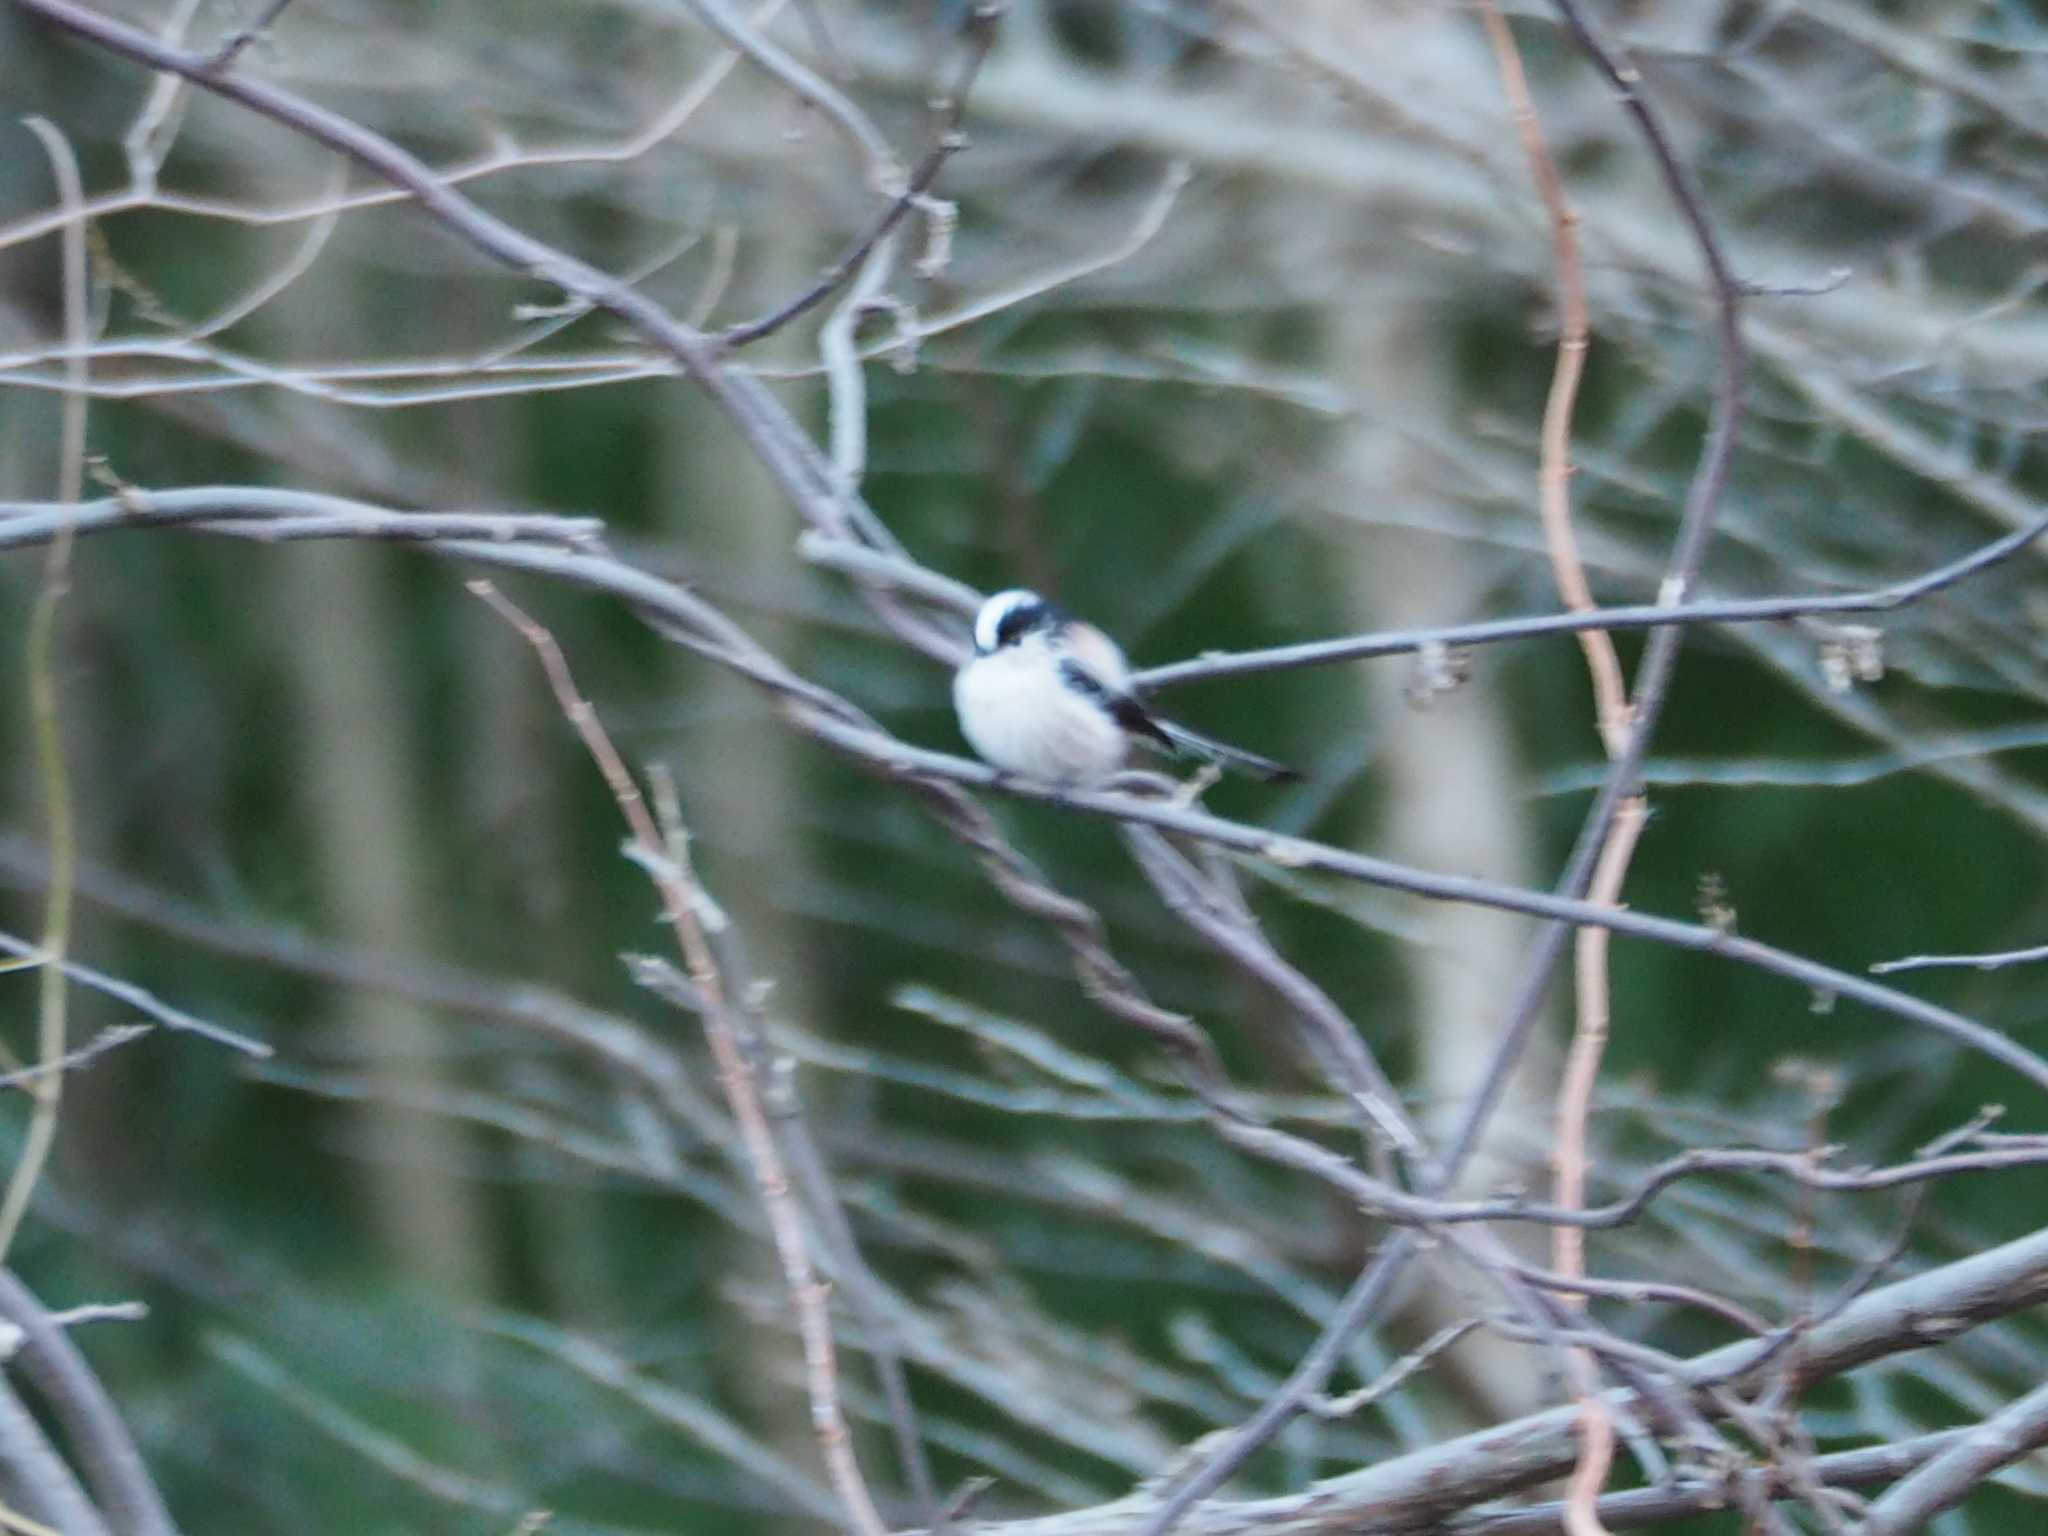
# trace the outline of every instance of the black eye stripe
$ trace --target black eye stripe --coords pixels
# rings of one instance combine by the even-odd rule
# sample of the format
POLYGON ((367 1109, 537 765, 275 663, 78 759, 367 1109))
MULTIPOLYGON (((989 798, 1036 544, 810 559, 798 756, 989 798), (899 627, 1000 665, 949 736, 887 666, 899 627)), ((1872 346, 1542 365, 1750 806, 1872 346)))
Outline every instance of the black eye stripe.
POLYGON ((1050 601, 1040 600, 1019 604, 1004 613, 996 626, 995 646, 999 649, 1016 643, 1029 634, 1055 627, 1066 618, 1064 611, 1050 601))
POLYGON ((996 639, 998 648, 1014 643, 1038 624, 1047 611, 1047 606, 1043 602, 1017 605, 1004 614, 997 627, 996 639))
POLYGON ((1025 589, 1013 589, 995 595, 986 601, 975 620, 974 639, 977 652, 985 655, 1015 645, 1032 634, 1055 630, 1067 621, 1067 614, 1055 604, 1025 589))

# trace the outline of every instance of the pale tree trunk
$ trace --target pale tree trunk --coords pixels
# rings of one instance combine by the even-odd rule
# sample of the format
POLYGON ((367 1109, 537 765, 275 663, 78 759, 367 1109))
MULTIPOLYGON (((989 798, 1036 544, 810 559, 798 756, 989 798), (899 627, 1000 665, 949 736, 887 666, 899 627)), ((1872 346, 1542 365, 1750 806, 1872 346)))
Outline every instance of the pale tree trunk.
MULTIPOLYGON (((264 594, 293 693, 284 722, 246 721, 248 733, 274 731, 280 751, 297 753, 291 777, 313 853, 321 929, 336 940, 381 953, 432 957, 441 951, 440 892, 417 854, 441 841, 422 788, 427 752, 407 702, 426 659, 402 651, 406 615, 392 588, 393 555, 367 546, 340 544, 279 549, 264 594)), ((423 1007, 359 988, 331 991, 328 1018, 364 1058, 377 1089, 355 1104, 367 1218, 408 1269, 455 1296, 483 1294, 488 1260, 471 1188, 460 1171, 478 1152, 471 1138, 447 1119, 392 1106, 445 1085, 434 1047, 443 1026, 423 1007)), ((314 304, 291 289, 254 318, 284 356, 318 355, 334 334, 376 337, 381 313, 376 262, 356 285, 329 284, 314 304)), ((246 170, 253 197, 278 200, 304 191, 290 168, 252 161, 246 170)), ((287 402, 279 412, 278 431, 287 432, 303 404, 287 402)))
MULTIPOLYGON (((287 741, 299 751, 295 775, 317 862, 324 931, 340 941, 395 955, 433 955, 437 902, 412 852, 430 840, 419 787, 421 748, 409 726, 403 665, 395 649, 401 621, 387 589, 387 554, 363 546, 280 551, 273 595, 295 698, 287 741)), ((358 989, 331 993, 331 1013, 386 1091, 359 1101, 360 1137, 374 1153, 360 1164, 369 1217, 404 1264, 453 1292, 473 1294, 482 1290, 484 1262, 474 1203, 457 1170, 473 1152, 468 1137, 444 1119, 393 1108, 390 1100, 430 1091, 442 1074, 431 1053, 438 1025, 422 1008, 358 989)))
MULTIPOLYGON (((1444 291, 1371 280, 1345 285, 1328 318, 1325 369, 1369 414, 1334 433, 1326 475, 1333 506, 1375 522, 1375 508, 1395 516, 1331 542, 1344 564, 1350 629, 1395 628, 1452 620, 1474 611, 1481 578, 1472 546, 1448 536, 1412 530, 1429 525, 1427 479, 1415 442, 1455 442, 1462 428, 1454 404, 1444 291)), ((1373 852, 1422 867, 1520 884, 1540 883, 1505 704, 1486 671, 1419 707, 1410 701, 1412 674, 1395 662, 1356 667, 1360 716, 1378 719, 1383 736, 1374 763, 1381 815, 1373 852)), ((1414 1010, 1404 1026, 1414 1046, 1425 1125, 1442 1138, 1477 1086, 1493 1051, 1530 927, 1521 917, 1477 907, 1429 902, 1411 912, 1423 940, 1398 950, 1414 1010)), ((1491 87, 1477 22, 1462 11, 1431 7, 1361 9, 1345 0, 1300 0, 1299 23, 1315 35, 1337 41, 1360 70, 1407 80, 1402 98, 1447 100, 1442 93, 1491 87)), ((1534 1173, 1519 1150, 1542 1139, 1558 1065, 1547 1040, 1529 1053, 1463 1183, 1477 1189, 1534 1173)), ((1479 1332, 1462 1341, 1452 1359, 1492 1415, 1524 1412, 1539 1401, 1543 1363, 1530 1349, 1479 1332)), ((1430 1327, 1468 1313, 1465 1278, 1455 1285, 1415 1285, 1410 1304, 1430 1327)), ((1372 246, 1363 239, 1345 255, 1349 272, 1369 272, 1372 246)), ((1357 227, 1370 228, 1374 210, 1361 209, 1357 227)), ((1386 269, 1413 272, 1407 260, 1386 269)))

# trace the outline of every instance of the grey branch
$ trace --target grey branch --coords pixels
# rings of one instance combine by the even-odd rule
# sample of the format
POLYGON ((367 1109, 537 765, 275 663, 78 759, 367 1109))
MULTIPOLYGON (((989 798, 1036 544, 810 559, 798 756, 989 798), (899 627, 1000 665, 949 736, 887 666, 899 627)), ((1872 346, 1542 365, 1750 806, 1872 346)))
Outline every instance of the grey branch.
POLYGON ((14 1274, 0 1269, 0 1316, 21 1331, 22 1340, 11 1364, 35 1388, 60 1426, 101 1510, 117 1536, 175 1536, 175 1526, 118 1411, 76 1345, 14 1274))
MULTIPOLYGON (((1748 1506, 1787 1493, 1787 1480, 1776 1468, 1747 1469, 1722 1478, 1682 1478, 1667 1486, 1605 1494, 1597 1503, 1598 1518, 1611 1531, 1641 1529, 1695 1515, 1748 1506)), ((1878 1483, 1914 1469, 1964 1433, 1951 1430, 1918 1437, 1901 1443, 1833 1453, 1814 1458, 1806 1472, 1814 1484, 1826 1489, 1849 1489, 1878 1483)), ((1548 1501, 1512 1509, 1473 1511, 1448 1519, 1442 1525, 1443 1536, 1567 1536, 1563 1501, 1548 1501)))
MULTIPOLYGON (((617 597, 659 633, 728 668, 777 698, 798 728, 889 777, 921 785, 928 794, 944 785, 994 790, 1136 825, 1146 825, 1294 868, 1305 868, 1430 898, 1483 905, 1714 954, 1933 1029, 2001 1063, 2048 1090, 2048 1061, 1985 1024, 1852 973, 1784 951, 1744 935, 1471 877, 1434 873, 1305 839, 1292 838, 1162 801, 1115 792, 1070 790, 1022 781, 979 763, 899 742, 838 695, 800 677, 756 644, 725 615, 691 592, 600 550, 520 540, 437 537, 431 547, 472 562, 542 575, 617 597)), ((260 537, 264 517, 290 516, 272 511, 221 524, 209 530, 260 537)), ((327 529, 324 536, 352 537, 359 521, 327 529)), ((121 525, 108 517, 77 530, 104 532, 121 525)), ((55 523, 39 535, 55 537, 55 523)))
POLYGON ((2048 944, 2006 951, 1971 954, 1922 954, 1874 964, 1869 967, 1872 974, 1888 974, 1910 970, 1932 968, 1970 968, 1987 971, 2014 965, 2048 961, 2048 944))
POLYGON ((0 1089, 23 1086, 50 1073, 76 1071, 91 1064, 101 1056, 148 1035, 155 1026, 150 1024, 129 1024, 109 1027, 55 1061, 24 1067, 0 1075, 0 1089))
POLYGON ((566 547, 595 544, 604 528, 598 519, 510 513, 411 513, 316 493, 259 487, 217 486, 155 491, 128 489, 92 502, 0 502, 0 550, 45 544, 65 527, 81 534, 131 527, 186 527, 271 541, 345 537, 410 542, 455 538, 513 541, 531 540, 566 547))
POLYGON ((2030 1451, 2048 1443, 2048 1385, 2043 1385, 1983 1422, 1963 1432, 1926 1463, 1900 1481, 1873 1506, 1861 1530, 1861 1536, 1911 1536, 1935 1516, 1961 1502, 1983 1480, 2030 1451))
MULTIPOLYGON (((262 1058, 273 1054, 270 1045, 194 1016, 166 1002, 145 989, 81 963, 66 960, 63 964, 64 975, 79 985, 120 1002, 166 1028, 198 1036, 250 1056, 262 1058)), ((19 957, 37 956, 40 947, 17 936, 0 932, 0 952, 19 957)))
POLYGON ((13 1509, 69 1536, 109 1536, 108 1527, 31 1413, 4 1381, 0 1381, 0 1499, 13 1509))
MULTIPOLYGON (((1555 1525, 1488 1524, 1485 1514, 1450 1524, 1455 1513, 1564 1475, 1575 1462, 1575 1406, 1566 1405, 1400 1456, 1277 1498, 1206 1501, 1189 1510, 1184 1527, 1195 1536, 1340 1536, 1367 1530, 1386 1534, 1450 1530, 1530 1532, 1555 1529, 1555 1525)), ((2038 1233, 1871 1292, 1808 1332, 1790 1369, 1802 1387, 1871 1361, 1948 1341, 1978 1325, 2048 1301, 2048 1231, 2038 1233)), ((976 1536, 1134 1536, 1154 1509, 1153 1495, 1039 1519, 975 1526, 976 1536)), ((1766 1343, 1745 1340, 1688 1360, 1682 1378, 1688 1385, 1727 1381, 1742 1385, 1771 1358, 1766 1343)))
POLYGON ((1463 647, 1592 630, 1625 630, 1768 621, 1829 614, 1886 612, 1906 607, 2014 556, 2048 533, 2048 514, 1922 575, 1862 592, 1778 596, 1675 604, 1645 604, 1492 620, 1403 631, 1389 631, 1245 652, 1218 652, 1141 671, 1130 679, 1135 688, 1148 693, 1211 679, 1293 669, 1421 651, 1432 646, 1463 647))

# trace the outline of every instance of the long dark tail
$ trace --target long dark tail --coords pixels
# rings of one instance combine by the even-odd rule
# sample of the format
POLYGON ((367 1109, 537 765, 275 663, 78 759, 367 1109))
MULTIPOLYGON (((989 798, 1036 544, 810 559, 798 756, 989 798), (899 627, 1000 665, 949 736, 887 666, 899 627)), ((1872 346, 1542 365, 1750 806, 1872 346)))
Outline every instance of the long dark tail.
POLYGON ((1152 717, 1159 728, 1176 749, 1184 753, 1208 759, 1222 766, 1244 772, 1268 782, 1287 782, 1300 780, 1302 775, 1290 766, 1214 739, 1175 723, 1152 717))

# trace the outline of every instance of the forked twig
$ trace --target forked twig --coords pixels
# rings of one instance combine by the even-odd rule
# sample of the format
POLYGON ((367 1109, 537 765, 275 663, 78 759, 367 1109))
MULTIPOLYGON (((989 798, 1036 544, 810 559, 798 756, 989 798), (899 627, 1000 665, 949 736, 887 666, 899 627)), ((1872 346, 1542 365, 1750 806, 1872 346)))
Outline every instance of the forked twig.
POLYGON ((909 175, 904 187, 812 284, 765 314, 714 333, 714 340, 727 349, 738 349, 776 332, 829 297, 851 277, 868 256, 927 195, 949 159, 966 145, 963 124, 968 95, 995 39, 1001 8, 987 0, 978 0, 968 13, 967 55, 955 84, 943 97, 933 143, 909 175))

